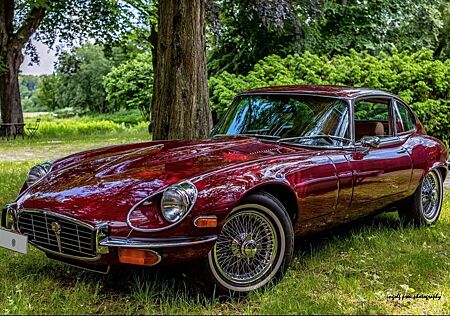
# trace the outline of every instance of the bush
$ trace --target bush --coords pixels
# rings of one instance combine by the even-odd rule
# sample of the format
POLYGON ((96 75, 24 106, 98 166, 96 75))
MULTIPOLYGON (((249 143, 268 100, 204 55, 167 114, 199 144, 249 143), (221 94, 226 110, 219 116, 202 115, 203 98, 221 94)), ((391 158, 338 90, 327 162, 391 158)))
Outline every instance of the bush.
POLYGON ((124 125, 122 125, 109 121, 81 121, 78 119, 74 118, 72 119, 63 119, 52 121, 42 121, 39 128, 39 135, 47 137, 77 136, 99 134, 114 132, 127 129, 124 125))
POLYGON ((437 137, 444 141, 446 144, 450 144, 450 101, 438 100, 428 100, 424 102, 419 102, 412 104, 412 107, 424 125, 427 132, 429 134, 437 137))
MULTIPOLYGON (((103 135, 117 133, 130 133, 128 132, 148 134, 148 122, 143 120, 142 116, 138 110, 132 111, 124 111, 111 114, 107 114, 87 115, 70 117, 69 115, 64 116, 57 116, 50 114, 38 116, 41 120, 40 126, 38 131, 38 135, 43 138, 76 138, 91 135, 103 135)), ((27 118, 26 123, 31 126, 35 124, 37 117, 27 118)), ((66 109, 68 113, 70 109, 66 109)))
POLYGON ((383 53, 377 56, 372 56, 365 52, 358 52, 351 50, 349 56, 335 56, 330 58, 309 53, 290 55, 285 58, 274 55, 268 57, 258 62, 246 76, 238 76, 224 72, 217 76, 210 79, 210 89, 212 109, 219 118, 227 109, 236 94, 247 89, 268 86, 299 84, 340 85, 375 88, 391 92, 400 96, 413 107, 430 134, 443 139, 448 139, 450 132, 448 105, 447 101, 438 101, 448 99, 450 95, 450 60, 442 61, 433 59, 433 51, 423 50, 415 53, 394 51, 391 55, 383 53), (434 119, 426 113, 437 113, 434 119))
POLYGON ((144 123, 148 125, 148 121, 143 118, 142 114, 139 110, 135 109, 135 110, 124 111, 120 111, 108 114, 90 114, 89 116, 85 116, 81 117, 81 120, 106 120, 111 121, 118 124, 123 124, 128 127, 133 126, 140 125, 138 124, 144 123))
POLYGON ((37 91, 37 99, 38 105, 53 111, 53 110, 65 108, 73 108, 83 112, 106 113, 119 110, 106 101, 106 93, 102 83, 103 79, 112 69, 112 62, 105 55, 102 46, 88 44, 77 48, 73 52, 63 54, 58 61, 58 66, 55 74, 48 76, 43 76, 40 81, 37 91))
POLYGON ((113 108, 130 110, 131 109, 139 109, 142 113, 144 117, 149 117, 152 95, 153 73, 150 54, 140 54, 134 59, 126 62, 117 67, 113 68, 111 72, 103 78, 103 83, 106 93, 106 100, 110 103, 113 108))

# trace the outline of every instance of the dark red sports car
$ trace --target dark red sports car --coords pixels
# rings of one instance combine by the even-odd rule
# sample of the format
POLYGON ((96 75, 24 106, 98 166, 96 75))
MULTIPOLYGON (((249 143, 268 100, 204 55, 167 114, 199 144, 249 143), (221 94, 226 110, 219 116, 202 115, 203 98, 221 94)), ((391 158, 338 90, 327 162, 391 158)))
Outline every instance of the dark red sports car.
POLYGON ((381 91, 327 86, 291 86, 256 89, 238 95, 227 113, 213 131, 210 139, 199 141, 159 141, 110 147, 81 153, 33 167, 16 201, 6 206, 2 214, 1 246, 25 253, 29 243, 45 252, 48 257, 81 267, 106 273, 111 265, 122 264, 152 266, 203 258, 209 280, 222 292, 249 292, 281 278, 292 258, 295 237, 398 207, 401 220, 417 224, 435 223, 440 214, 443 196, 443 180, 449 171, 448 151, 442 142, 426 134, 422 125, 407 105, 398 97, 381 91))

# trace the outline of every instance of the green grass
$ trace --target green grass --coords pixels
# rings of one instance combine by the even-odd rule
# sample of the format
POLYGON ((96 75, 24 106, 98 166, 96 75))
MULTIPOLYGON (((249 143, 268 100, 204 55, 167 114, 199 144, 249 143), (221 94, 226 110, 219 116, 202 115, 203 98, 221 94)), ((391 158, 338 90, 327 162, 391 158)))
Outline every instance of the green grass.
MULTIPOLYGON (((385 214, 366 221, 351 224, 338 229, 298 241, 294 261, 285 278, 274 288, 252 294, 246 299, 224 301, 216 299, 212 294, 204 294, 189 274, 185 275, 183 269, 161 270, 122 269, 105 276, 79 270, 48 259, 33 247, 27 257, 0 249, 0 314, 215 314, 387 314, 446 314, 450 313, 450 200, 450 191, 446 190, 441 220, 435 226, 420 228, 402 227, 396 214, 385 214), (396 294, 438 294, 442 296, 441 300, 388 300, 387 295, 396 294)), ((64 140, 60 143, 49 144, 47 140, 11 143, 0 142, 0 204, 14 200, 28 169, 46 155, 65 155, 90 146, 129 141, 127 134, 115 133, 94 137, 64 140), (7 158, 30 150, 35 154, 20 162, 7 161, 7 158), (50 146, 54 151, 49 153, 50 146)), ((148 134, 143 133, 134 135, 134 141, 148 139, 148 134)))

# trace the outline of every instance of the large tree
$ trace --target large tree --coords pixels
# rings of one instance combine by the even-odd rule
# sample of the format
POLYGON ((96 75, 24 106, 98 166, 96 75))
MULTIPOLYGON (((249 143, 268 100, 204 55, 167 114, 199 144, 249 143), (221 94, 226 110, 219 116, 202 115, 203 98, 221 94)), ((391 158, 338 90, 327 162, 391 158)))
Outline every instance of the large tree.
POLYGON ((193 139, 204 138, 208 136, 212 127, 212 120, 209 102, 206 65, 205 16, 206 0, 187 1, 183 0, 165 0, 159 2, 159 14, 157 44, 157 53, 152 107, 153 139, 193 139))
POLYGON ((210 22, 210 45, 208 66, 211 74, 215 74, 225 71, 241 74, 247 73, 257 62, 268 55, 275 54, 283 56, 295 52, 300 52, 303 46, 302 11, 311 10, 319 6, 318 0, 263 0, 259 1, 249 0, 210 0, 210 15, 214 14, 216 23, 210 22))
POLYGON ((34 34, 34 39, 50 45, 54 44, 57 39, 70 45, 76 42, 80 43, 87 39, 105 39, 111 34, 111 30, 115 30, 118 22, 116 18, 119 8, 118 1, 106 0, 0 0, 0 99, 1 115, 3 123, 23 123, 23 115, 21 105, 18 79, 20 67, 24 59, 23 53, 25 49, 32 56, 34 61, 38 61, 37 55, 31 41, 34 34))

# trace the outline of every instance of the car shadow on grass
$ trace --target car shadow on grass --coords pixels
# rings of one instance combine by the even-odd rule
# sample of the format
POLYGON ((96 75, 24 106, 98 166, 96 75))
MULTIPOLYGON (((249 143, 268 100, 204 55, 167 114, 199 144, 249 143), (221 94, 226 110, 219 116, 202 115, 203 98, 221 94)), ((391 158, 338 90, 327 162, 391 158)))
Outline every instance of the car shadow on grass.
POLYGON ((408 228, 411 227, 401 222, 397 215, 391 212, 378 215, 369 216, 330 228, 317 233, 308 234, 308 235, 297 238, 295 244, 295 253, 298 258, 300 253, 311 252, 311 249, 319 249, 324 247, 328 244, 337 242, 339 240, 346 240, 356 233, 362 232, 370 230, 375 231, 397 231, 404 228, 408 228))

